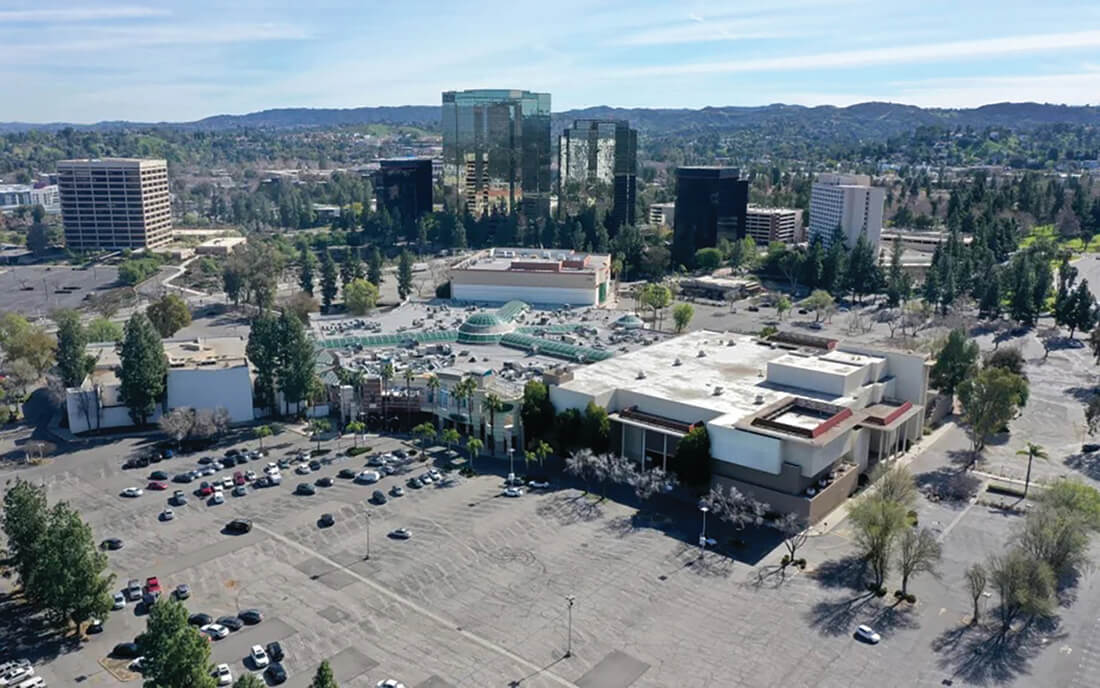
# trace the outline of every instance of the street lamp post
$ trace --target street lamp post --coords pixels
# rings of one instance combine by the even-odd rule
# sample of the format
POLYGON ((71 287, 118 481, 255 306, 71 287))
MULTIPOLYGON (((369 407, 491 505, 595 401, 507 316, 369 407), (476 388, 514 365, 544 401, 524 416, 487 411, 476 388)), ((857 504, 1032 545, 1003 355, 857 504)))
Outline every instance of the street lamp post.
POLYGON ((567 609, 568 613, 567 649, 564 655, 565 659, 572 656, 571 645, 572 647, 572 611, 575 601, 575 596, 569 594, 566 598, 568 605, 567 609))
POLYGON ((514 448, 510 446, 508 450, 509 460, 509 485, 511 485, 514 480, 514 448))
POLYGON ((366 521, 366 531, 367 539, 366 554, 364 558, 366 560, 370 560, 370 518, 367 514, 366 521))
POLYGON ((709 507, 705 505, 701 505, 699 508, 702 513, 702 530, 699 538, 700 552, 700 558, 703 557, 707 543, 706 530, 706 516, 709 511, 709 507))

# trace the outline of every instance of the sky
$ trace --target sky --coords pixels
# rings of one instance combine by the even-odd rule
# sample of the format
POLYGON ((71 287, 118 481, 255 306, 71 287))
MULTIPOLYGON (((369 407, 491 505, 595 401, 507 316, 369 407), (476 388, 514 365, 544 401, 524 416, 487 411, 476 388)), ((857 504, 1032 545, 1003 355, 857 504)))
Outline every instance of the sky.
POLYGON ((918 0, 914 2, 847 0, 630 0, 477 0, 470 2, 411 0, 302 0, 265 3, 252 0, 111 1, 0 0, 0 121, 188 121, 216 114, 238 114, 276 107, 349 107, 440 103, 440 91, 470 88, 520 88, 551 93, 554 111, 597 105, 688 108, 779 103, 841 106, 873 100, 937 107, 971 107, 1004 100, 1100 105, 1100 0, 918 0))

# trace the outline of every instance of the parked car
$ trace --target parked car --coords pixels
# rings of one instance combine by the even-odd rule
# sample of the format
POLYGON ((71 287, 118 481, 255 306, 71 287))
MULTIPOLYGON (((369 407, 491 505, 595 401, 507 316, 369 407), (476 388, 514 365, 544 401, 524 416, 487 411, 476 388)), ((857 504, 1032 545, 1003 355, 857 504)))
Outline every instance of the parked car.
POLYGON ((385 465, 386 460, 383 455, 374 455, 367 461, 367 465, 375 467, 379 467, 385 465))
POLYGON ((137 600, 141 598, 142 592, 142 587, 138 579, 130 579, 125 590, 127 597, 131 600, 137 600))
POLYGON ((245 484, 245 478, 243 472, 239 471, 235 471, 233 478, 233 484, 237 486, 245 484))
POLYGON ((420 489, 423 485, 422 481, 416 477, 410 477, 406 484, 411 488, 416 489, 420 489))
POLYGON ((409 529, 401 527, 403 528, 398 528, 390 532, 390 536, 395 539, 409 539, 412 537, 412 533, 409 529))
POLYGON ((166 481, 169 479, 167 473, 163 471, 158 470, 154 471, 150 474, 149 480, 154 481, 166 481))
POLYGON ((254 669, 261 669, 267 667, 270 661, 264 649, 261 645, 252 645, 249 656, 254 669))
POLYGON ((241 452, 235 448, 231 448, 225 452, 223 456, 228 458, 229 457, 233 457, 239 454, 241 452))
POLYGON ((188 621, 190 625, 203 627, 211 625, 214 621, 210 615, 203 613, 195 613, 189 616, 188 621))
POLYGON ((405 492, 403 488, 399 485, 395 485, 389 490, 391 497, 400 497, 404 496, 405 492))
POLYGON ((130 498, 134 498, 142 496, 144 492, 141 488, 137 487, 126 487, 122 492, 122 496, 130 498))
POLYGON ((518 497, 522 497, 524 493, 523 489, 518 487, 511 486, 506 488, 503 492, 504 496, 513 498, 518 497))
POLYGON ((250 625, 254 625, 263 621, 263 615, 260 609, 252 608, 241 611, 237 616, 244 622, 250 625))
POLYGON ((212 673, 216 677, 218 686, 228 686, 232 684, 233 680, 232 674, 229 665, 223 663, 217 665, 212 673))
POLYGON ((139 656, 139 649, 137 643, 133 642, 124 642, 115 645, 110 654, 113 657, 124 659, 132 659, 139 656))
POLYGON ((267 653, 272 661, 278 662, 284 660, 284 653, 280 643, 276 641, 271 641, 266 648, 267 653))
POLYGON ((113 593, 113 610, 119 610, 125 608, 127 600, 124 594, 120 592, 113 593))
POLYGON ((194 479, 194 475, 190 472, 184 473, 179 473, 172 477, 173 482, 178 483, 190 483, 194 479))
POLYGON ((237 616, 227 616, 219 617, 215 623, 224 626, 234 632, 239 630, 243 627, 243 623, 237 616))
POLYGON ((103 550, 116 551, 123 547, 123 541, 119 538, 106 538, 100 545, 103 550))
POLYGON ((332 477, 328 476, 325 476, 320 478, 315 481, 315 485, 322 487, 329 487, 333 486, 334 482, 332 477))
POLYGON ((379 481, 382 476, 376 471, 366 470, 358 474, 356 481, 365 484, 370 484, 379 481))
POLYGON ((173 509, 169 508, 165 508, 159 515, 159 519, 162 521, 169 521, 174 520, 174 513, 173 509))
POLYGON ((380 490, 374 490, 372 494, 371 501, 374 503, 379 505, 384 504, 388 501, 385 493, 380 490))
POLYGON ((354 479, 356 476, 356 470, 348 468, 344 468, 338 472, 337 476, 342 479, 354 479))
POLYGON ((159 596, 161 592, 161 588, 158 577, 153 576, 146 578, 145 587, 145 592, 157 595, 159 596))
POLYGON ((317 460, 311 460, 307 463, 310 469, 315 472, 320 471, 322 467, 322 463, 317 460))
POLYGON ((404 684, 400 682, 395 679, 387 679, 380 681, 376 684, 376 688, 406 688, 404 684))
POLYGON ((309 465, 305 463, 301 463, 296 467, 295 472, 300 475, 307 475, 311 473, 311 469, 309 465))
POLYGON ((870 644, 876 644, 880 642, 881 638, 880 634, 875 631, 868 625, 859 625, 855 633, 856 638, 870 644))
POLYGON ((550 487, 550 483, 546 480, 537 478, 528 482, 528 487, 536 489, 546 489, 550 487))
POLYGON ((307 496, 311 496, 316 494, 316 488, 312 484, 306 483, 301 483, 297 485, 295 490, 295 494, 307 496))
POLYGON ((334 516, 330 513, 323 513, 318 522, 319 527, 325 528, 330 527, 334 524, 334 516))
POLYGON ((236 497, 242 497, 247 495, 248 493, 247 487, 244 485, 238 485, 233 489, 232 494, 236 497))
POLYGON ((176 490, 173 494, 172 501, 176 506, 182 506, 187 503, 187 499, 184 492, 180 490, 176 490))
POLYGON ((235 519, 226 524, 226 530, 231 533, 244 534, 250 532, 252 528, 252 524, 251 520, 245 519, 235 519))
POLYGON ((178 584, 173 593, 176 599, 183 600, 187 599, 191 596, 189 585, 185 584, 178 584))
POLYGON ((214 492, 209 501, 210 505, 217 505, 224 504, 225 500, 223 491, 219 489, 214 492))
POLYGON ((273 684, 281 684, 285 682, 287 678, 287 674, 282 665, 278 663, 275 663, 268 666, 265 672, 268 680, 273 684))
POLYGON ((434 477, 429 473, 425 473, 419 476, 419 480, 424 486, 429 485, 434 483, 434 477))

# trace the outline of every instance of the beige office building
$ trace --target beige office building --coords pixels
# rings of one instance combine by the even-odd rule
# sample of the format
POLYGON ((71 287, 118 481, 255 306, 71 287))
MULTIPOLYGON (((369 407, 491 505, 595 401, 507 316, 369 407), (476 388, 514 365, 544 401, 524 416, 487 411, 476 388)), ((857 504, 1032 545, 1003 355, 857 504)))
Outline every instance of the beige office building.
POLYGON ((746 212, 746 235, 754 239, 757 244, 766 245, 771 242, 776 241, 788 244, 797 242, 801 240, 801 211, 796 209, 756 207, 750 205, 746 212))
POLYGON ((166 160, 107 158, 59 161, 58 166, 59 188, 66 243, 69 249, 77 251, 154 248, 172 241, 172 224, 166 160))

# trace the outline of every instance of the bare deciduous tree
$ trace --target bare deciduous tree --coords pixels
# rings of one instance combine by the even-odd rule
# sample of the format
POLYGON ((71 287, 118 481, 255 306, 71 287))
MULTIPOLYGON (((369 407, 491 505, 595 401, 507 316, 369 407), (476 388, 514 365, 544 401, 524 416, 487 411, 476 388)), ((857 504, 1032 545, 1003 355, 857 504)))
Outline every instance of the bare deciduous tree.
POLYGON ((985 568, 979 563, 974 563, 965 573, 967 588, 973 604, 973 613, 971 621, 972 626, 978 624, 980 609, 979 605, 981 597, 985 594, 987 582, 987 576, 985 568))
POLYGON ((173 410, 161 417, 158 424, 161 430, 166 434, 173 438, 178 446, 182 440, 190 434, 194 424, 195 414, 192 408, 184 407, 180 407, 173 410))
POLYGON ((231 417, 227 409, 222 406, 217 406, 212 413, 212 420, 216 434, 224 434, 229 428, 231 421, 231 417))
POLYGON ((660 467, 656 467, 648 471, 636 472, 631 483, 637 497, 641 500, 645 501, 662 492, 667 492, 674 488, 678 482, 675 474, 667 473, 660 467))
POLYGON ((775 522, 774 527, 784 536, 784 544, 787 549, 789 557, 789 563, 793 563, 796 559, 796 553, 808 539, 809 531, 804 520, 794 513, 787 513, 775 522))
POLYGON ((901 591, 903 595, 908 593, 907 585, 911 577, 923 572, 933 573, 942 556, 942 549, 933 532, 925 528, 917 529, 910 528, 904 531, 899 539, 897 551, 897 564, 902 577, 902 584, 901 591))
POLYGON ((731 484, 726 491, 719 488, 713 488, 704 500, 705 504, 721 519, 731 524, 738 530, 742 529, 747 525, 761 525, 769 508, 768 504, 747 496, 731 484))

